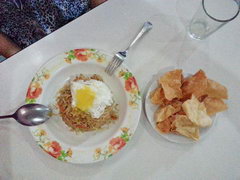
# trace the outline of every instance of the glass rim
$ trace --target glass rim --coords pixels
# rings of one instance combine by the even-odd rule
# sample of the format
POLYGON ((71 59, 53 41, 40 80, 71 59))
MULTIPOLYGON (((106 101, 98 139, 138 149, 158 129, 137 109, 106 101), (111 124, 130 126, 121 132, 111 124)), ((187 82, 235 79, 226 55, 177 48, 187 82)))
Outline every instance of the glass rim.
POLYGON ((238 4, 235 0, 232 0, 235 1, 236 4, 238 5, 238 9, 238 10, 235 15, 231 18, 223 20, 224 19, 219 19, 215 18, 209 14, 205 8, 205 0, 202 0, 202 6, 204 11, 207 15, 207 16, 216 21, 221 22, 227 22, 231 21, 237 17, 240 11, 240 3, 239 6, 238 4))

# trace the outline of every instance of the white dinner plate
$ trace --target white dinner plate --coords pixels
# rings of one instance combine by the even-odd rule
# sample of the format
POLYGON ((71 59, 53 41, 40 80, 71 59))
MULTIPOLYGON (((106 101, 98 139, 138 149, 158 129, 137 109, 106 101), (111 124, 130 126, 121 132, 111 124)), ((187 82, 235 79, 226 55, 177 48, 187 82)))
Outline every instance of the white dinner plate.
MULTIPOLYGON (((177 143, 183 143, 188 144, 186 143, 191 143, 198 142, 183 136, 170 133, 166 134, 159 131, 156 125, 156 123, 154 119, 154 114, 158 107, 157 105, 152 104, 149 97, 151 92, 158 87, 158 82, 159 78, 165 74, 165 73, 170 71, 171 70, 175 69, 175 67, 167 67, 167 68, 160 70, 158 74, 154 75, 152 79, 149 83, 148 89, 147 89, 144 103, 145 111, 147 118, 154 130, 160 135, 169 141, 177 143)), ((217 115, 211 117, 211 118, 213 122, 211 126, 206 128, 200 128, 200 140, 206 137, 207 134, 209 134, 210 130, 214 125, 216 120, 216 116, 217 115)), ((183 74, 185 77, 189 75, 191 73, 183 73, 183 74)))
POLYGON ((93 49, 75 49, 59 55, 51 59, 38 70, 31 82, 26 97, 26 103, 38 103, 46 105, 52 105, 56 104, 56 97, 57 93, 71 77, 81 74, 96 74, 100 75, 111 90, 114 96, 114 100, 118 105, 119 113, 119 117, 116 123, 111 124, 107 129, 82 133, 77 133, 70 131, 70 128, 62 121, 61 117, 57 115, 52 116, 48 122, 38 126, 30 127, 31 132, 38 145, 47 153, 56 159, 67 162, 83 164, 84 163, 91 163, 103 160, 108 158, 115 154, 124 147, 131 138, 137 127, 141 112, 141 97, 135 77, 124 64, 115 72, 113 76, 110 76, 105 73, 105 68, 111 60, 112 56, 99 50, 93 49))

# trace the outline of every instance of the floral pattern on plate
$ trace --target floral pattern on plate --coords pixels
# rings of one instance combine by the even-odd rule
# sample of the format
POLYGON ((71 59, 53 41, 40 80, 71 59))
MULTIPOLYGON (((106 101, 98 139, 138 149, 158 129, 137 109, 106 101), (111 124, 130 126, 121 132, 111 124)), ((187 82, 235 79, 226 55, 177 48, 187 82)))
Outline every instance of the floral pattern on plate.
POLYGON ((138 87, 137 82, 135 78, 132 74, 132 73, 126 70, 121 70, 119 73, 119 77, 123 78, 125 81, 125 90, 130 93, 131 99, 128 103, 129 103, 129 105, 136 108, 138 105, 138 103, 141 98, 140 92, 138 87))
POLYGON ((129 140, 132 135, 133 134, 129 133, 129 128, 123 127, 125 128, 121 128, 121 129, 122 132, 120 136, 113 138, 110 140, 108 146, 103 149, 99 148, 95 149, 94 158, 96 160, 102 159, 106 159, 110 157, 115 154, 124 147, 129 140))
POLYGON ((71 50, 67 52, 66 51, 67 57, 65 59, 66 62, 70 64, 72 63, 72 60, 76 60, 84 62, 88 61, 90 59, 94 59, 98 62, 100 63, 106 61, 106 56, 103 54, 99 53, 99 51, 95 49, 73 49, 75 50, 71 50))
POLYGON ((27 91, 27 93, 26 97, 25 102, 29 104, 31 103, 35 103, 37 98, 40 96, 43 90, 42 87, 42 85, 44 81, 49 79, 50 78, 50 74, 49 70, 45 69, 44 69, 39 73, 37 73, 35 77, 32 80, 27 91))
POLYGON ((53 157, 59 160, 63 161, 67 161, 69 159, 67 158, 72 158, 73 151, 72 151, 70 147, 68 150, 63 150, 60 144, 56 141, 51 141, 48 137, 46 131, 42 129, 38 129, 32 133, 38 139, 37 142, 40 147, 46 152, 53 157))

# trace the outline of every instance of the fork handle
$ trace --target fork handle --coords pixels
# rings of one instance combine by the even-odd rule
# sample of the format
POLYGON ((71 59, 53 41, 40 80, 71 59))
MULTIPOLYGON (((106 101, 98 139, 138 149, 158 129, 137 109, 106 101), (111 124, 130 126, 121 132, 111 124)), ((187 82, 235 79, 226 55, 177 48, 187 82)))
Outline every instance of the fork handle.
POLYGON ((134 39, 126 50, 127 52, 138 40, 150 30, 151 30, 153 26, 151 22, 145 22, 142 28, 135 38, 134 39))

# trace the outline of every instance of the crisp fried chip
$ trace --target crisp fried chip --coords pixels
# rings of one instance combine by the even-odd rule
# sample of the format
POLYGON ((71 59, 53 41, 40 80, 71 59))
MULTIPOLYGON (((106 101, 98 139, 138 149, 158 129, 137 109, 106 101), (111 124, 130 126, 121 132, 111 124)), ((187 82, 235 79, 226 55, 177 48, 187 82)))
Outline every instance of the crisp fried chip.
POLYGON ((178 100, 175 100, 171 101, 171 103, 168 103, 174 107, 176 112, 178 112, 182 110, 182 102, 178 100))
POLYGON ((217 98, 228 99, 228 92, 226 87, 218 83, 217 82, 210 79, 208 79, 207 82, 207 95, 210 97, 217 98))
POLYGON ((179 101, 177 99, 173 99, 172 101, 167 100, 164 95, 164 98, 162 102, 162 104, 160 104, 160 108, 161 106, 162 108, 168 105, 172 105, 174 103, 172 102, 179 101))
POLYGON ((205 101, 203 101, 207 110, 207 114, 211 116, 216 114, 217 112, 221 112, 227 110, 228 107, 227 106, 224 102, 223 100, 216 98, 214 98, 208 97, 203 100, 205 101))
POLYGON ((199 140, 199 127, 195 126, 188 118, 186 115, 175 115, 175 119, 172 124, 172 128, 175 127, 177 132, 182 135, 190 138, 194 140, 199 140))
POLYGON ((173 128, 172 127, 172 123, 175 119, 175 118, 171 116, 169 117, 163 121, 162 122, 158 122, 157 124, 157 128, 161 131, 159 132, 166 133, 170 133, 171 132, 173 128))
POLYGON ((186 114, 183 110, 182 108, 181 110, 176 113, 176 115, 186 115, 186 114))
POLYGON ((199 97, 198 98, 199 102, 203 102, 206 97, 208 97, 208 95, 204 95, 199 97))
POLYGON ((191 98, 191 95, 194 94, 197 98, 201 96, 206 94, 207 84, 207 78, 204 72, 205 71, 199 70, 197 73, 190 77, 185 79, 183 83, 182 88, 183 97, 184 99, 191 98))
POLYGON ((161 108, 158 108, 157 112, 156 110, 154 117, 155 115, 155 121, 157 122, 161 122, 163 121, 172 115, 177 112, 175 108, 173 106, 169 105, 163 108, 159 107, 161 108))
POLYGON ((158 105, 163 108, 164 107, 168 105, 172 105, 176 108, 182 107, 181 106, 182 102, 176 99, 174 99, 171 101, 167 100, 165 97, 163 90, 163 88, 159 87, 157 88, 150 93, 150 100, 152 104, 158 105))
POLYGON ((156 88, 152 93, 151 91, 150 97, 150 101, 151 99, 152 104, 159 105, 161 105, 165 103, 163 102, 165 98, 163 90, 161 87, 156 88))
POLYGON ((207 114, 206 108, 204 104, 205 103, 200 103, 194 95, 193 95, 191 99, 186 101, 182 104, 182 107, 188 118, 196 125, 200 127, 206 127, 211 125, 212 124, 212 120, 211 119, 207 114))
POLYGON ((160 79, 159 82, 161 85, 164 91, 165 97, 166 99, 171 101, 172 99, 177 98, 181 98, 182 96, 182 92, 181 88, 182 82, 182 70, 178 69, 165 73, 160 79))

